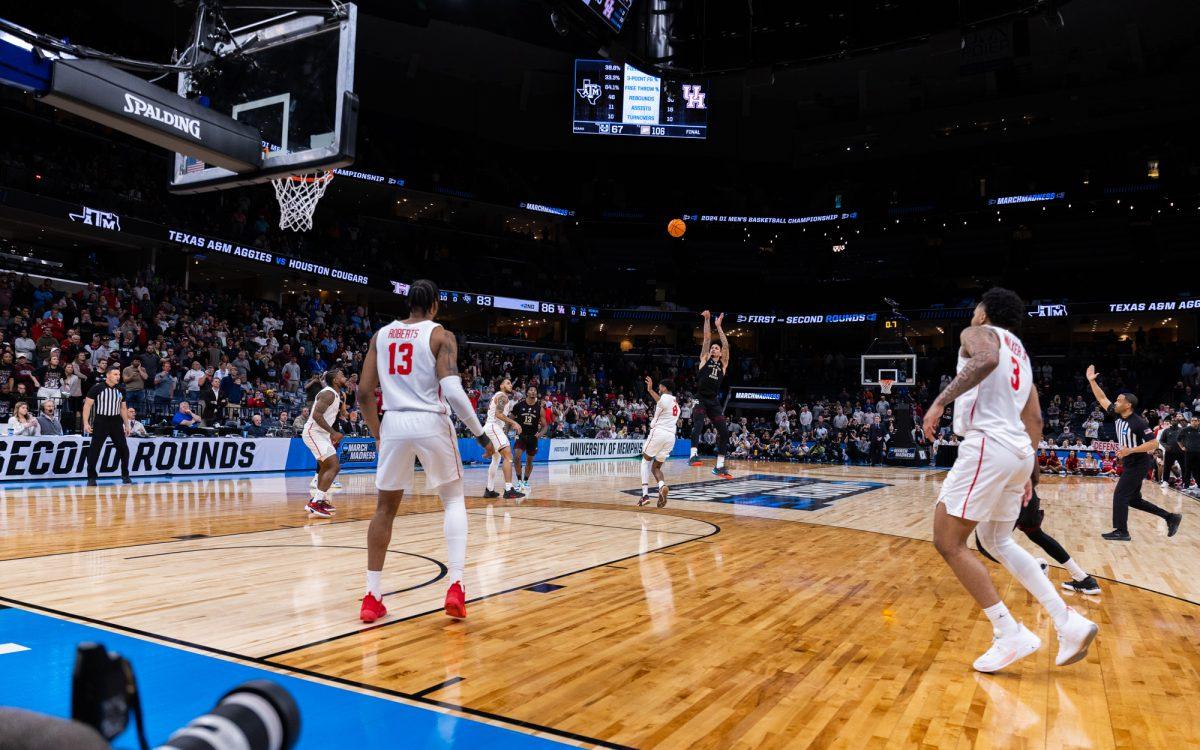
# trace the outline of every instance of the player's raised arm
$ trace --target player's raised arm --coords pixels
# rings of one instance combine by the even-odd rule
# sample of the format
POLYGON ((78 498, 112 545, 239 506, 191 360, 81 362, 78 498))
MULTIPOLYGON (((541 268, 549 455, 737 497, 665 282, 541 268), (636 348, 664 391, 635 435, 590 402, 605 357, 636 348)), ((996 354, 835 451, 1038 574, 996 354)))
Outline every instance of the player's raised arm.
POLYGON ((653 401, 657 403, 659 400, 659 394, 654 390, 652 378, 649 376, 645 376, 646 389, 653 401))
POLYGON ((359 389, 362 417, 372 437, 378 440, 380 436, 380 419, 376 399, 376 392, 379 387, 379 381, 377 367, 376 334, 372 335, 366 355, 364 359, 359 381, 359 389))
POLYGON ((439 326, 431 335, 431 346, 435 359, 436 372, 442 392, 454 413, 477 438, 483 435, 483 428, 462 386, 457 363, 457 342, 454 336, 443 327, 439 326))
POLYGON ((730 346, 727 338, 722 328, 722 324, 724 313, 720 313, 717 317, 715 322, 716 328, 720 341, 722 349, 722 358, 721 360, 723 372, 727 372, 730 360, 730 346))
POLYGON ((1094 365, 1089 365, 1086 372, 1086 376, 1094 396, 1097 400, 1102 410, 1107 411, 1111 404, 1111 402, 1096 381, 1097 375, 1094 365))
POLYGON ((709 352, 711 344, 710 311, 706 310, 701 313, 703 320, 703 335, 702 348, 699 361, 699 368, 703 368, 709 358, 709 352))

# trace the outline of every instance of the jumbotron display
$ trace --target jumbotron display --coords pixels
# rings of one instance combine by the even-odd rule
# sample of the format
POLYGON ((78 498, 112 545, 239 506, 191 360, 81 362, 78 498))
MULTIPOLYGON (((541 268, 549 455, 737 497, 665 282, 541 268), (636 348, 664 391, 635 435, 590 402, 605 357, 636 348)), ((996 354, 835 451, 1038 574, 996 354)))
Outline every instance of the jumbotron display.
POLYGON ((601 60, 576 60, 573 133, 592 134, 702 139, 707 135, 708 83, 674 81, 647 74, 629 65, 601 60))
POLYGON ((582 0, 583 4, 588 8, 615 32, 620 32, 627 14, 632 4, 632 0, 582 0))

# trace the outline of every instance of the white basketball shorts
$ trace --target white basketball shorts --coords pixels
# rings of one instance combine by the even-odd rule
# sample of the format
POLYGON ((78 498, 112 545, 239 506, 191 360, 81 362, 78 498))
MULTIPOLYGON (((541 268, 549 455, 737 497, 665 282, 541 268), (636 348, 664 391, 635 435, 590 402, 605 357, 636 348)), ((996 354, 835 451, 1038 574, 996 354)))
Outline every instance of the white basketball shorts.
POLYGON ((336 448, 332 443, 330 434, 319 428, 312 422, 306 424, 302 432, 302 441, 320 463, 336 453, 336 448))
POLYGON ((670 455, 675 442, 675 435, 672 431, 664 430, 651 430, 642 448, 643 455, 648 456, 658 462, 664 462, 670 455))
POLYGON ((414 485, 415 460, 419 459, 426 478, 426 489, 433 490, 445 484, 462 478, 462 466, 457 440, 450 418, 444 414, 417 411, 399 412, 388 411, 384 414, 381 426, 382 437, 379 442, 376 488, 383 491, 412 490, 414 485))
POLYGON ((949 515, 972 521, 1016 521, 1022 508, 1022 498, 1026 481, 1030 479, 1035 460, 1034 455, 1020 456, 1011 449, 978 432, 971 432, 961 444, 957 458, 941 487, 938 501, 944 504, 949 515))
POLYGON ((484 426, 484 433, 490 440, 494 451, 497 453, 501 452, 504 448, 508 448, 510 444, 502 423, 494 422, 487 422, 484 426))

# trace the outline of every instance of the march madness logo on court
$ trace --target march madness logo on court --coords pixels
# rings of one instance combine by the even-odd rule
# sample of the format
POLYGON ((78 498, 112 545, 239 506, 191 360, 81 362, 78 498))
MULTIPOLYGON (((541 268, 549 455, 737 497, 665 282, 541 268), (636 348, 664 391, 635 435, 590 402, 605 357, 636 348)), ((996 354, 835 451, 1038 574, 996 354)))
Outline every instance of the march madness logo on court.
MULTIPOLYGON (((683 484, 670 486, 670 499, 743 505, 813 511, 827 507, 835 501, 890 485, 883 483, 859 481, 833 481, 807 477, 755 474, 730 480, 718 480, 683 484)), ((640 497, 640 489, 623 491, 627 494, 640 497)))

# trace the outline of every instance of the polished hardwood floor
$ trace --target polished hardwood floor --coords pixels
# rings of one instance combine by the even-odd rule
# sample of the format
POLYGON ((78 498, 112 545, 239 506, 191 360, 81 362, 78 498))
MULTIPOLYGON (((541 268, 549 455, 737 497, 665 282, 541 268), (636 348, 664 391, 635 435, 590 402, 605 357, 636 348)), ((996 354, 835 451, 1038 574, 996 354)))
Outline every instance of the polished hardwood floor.
MULTIPOLYGON (((1044 640, 1042 650, 999 675, 974 674, 969 664, 990 642, 990 628, 929 543, 933 502, 943 474, 935 471, 761 464, 734 465, 732 482, 673 461, 665 468, 675 490, 667 509, 637 509, 638 461, 592 461, 537 467, 530 499, 520 503, 469 499, 468 620, 455 623, 439 611, 445 586, 439 502, 419 492, 403 505, 384 575, 390 616, 370 627, 358 623, 366 526, 374 504, 371 474, 344 475, 336 520, 309 520, 302 512, 309 477, 257 477, 100 486, 0 489, 0 597, 13 605, 40 608, 378 691, 569 734, 585 744, 640 747, 1200 748, 1200 582, 1200 522, 1196 500, 1147 484, 1147 498, 1187 515, 1179 535, 1168 540, 1160 520, 1134 512, 1131 544, 1106 543, 1097 536, 1109 528, 1111 481, 1051 478, 1042 487, 1045 525, 1103 585, 1101 597, 1066 596, 1102 629, 1086 661, 1056 669, 1054 632, 1039 606, 998 566, 992 574, 1011 609, 1044 640)), ((484 471, 467 470, 468 495, 481 493, 484 471)))

